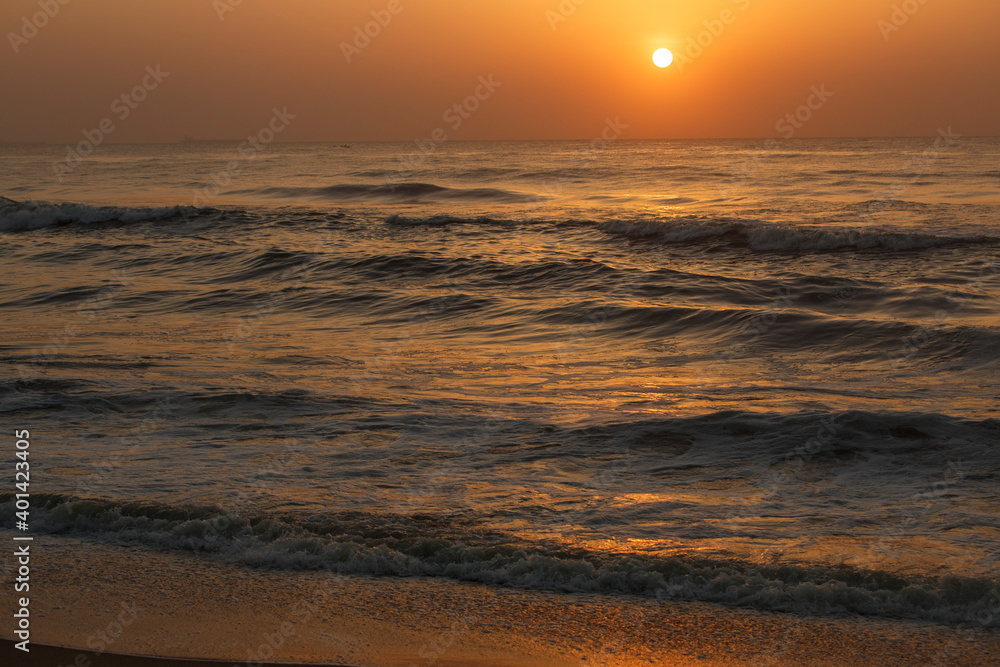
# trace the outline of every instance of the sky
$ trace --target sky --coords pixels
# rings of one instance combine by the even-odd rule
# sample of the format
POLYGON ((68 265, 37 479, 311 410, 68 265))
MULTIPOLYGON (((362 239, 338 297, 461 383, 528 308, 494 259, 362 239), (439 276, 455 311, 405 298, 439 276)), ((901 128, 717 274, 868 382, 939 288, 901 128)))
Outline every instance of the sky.
POLYGON ((587 139, 597 137, 610 121, 622 128, 622 138, 933 136, 943 127, 965 136, 1000 136, 1000 41, 995 36, 1000 20, 1000 4, 976 0, 843 0, 822 3, 799 0, 517 0, 141 0, 5 0, 0 7, 0 79, 6 91, 0 109, 0 140, 70 142, 100 131, 108 142, 176 141, 187 134, 202 139, 236 139, 258 131, 282 113, 280 141, 420 140, 441 129, 452 139, 587 139), (660 47, 674 51, 675 62, 665 70, 655 67, 650 56, 660 47))

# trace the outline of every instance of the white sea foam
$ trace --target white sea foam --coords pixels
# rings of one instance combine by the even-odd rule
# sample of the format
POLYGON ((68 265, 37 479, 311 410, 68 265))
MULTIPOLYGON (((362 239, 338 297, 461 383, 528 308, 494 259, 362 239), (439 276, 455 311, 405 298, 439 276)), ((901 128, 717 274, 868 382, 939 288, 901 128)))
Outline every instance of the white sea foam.
POLYGON ((915 232, 905 232, 882 229, 856 229, 840 227, 790 226, 745 219, 703 218, 684 217, 671 220, 611 220, 600 223, 599 228, 607 233, 639 239, 646 239, 668 244, 713 243, 744 246, 756 251, 769 252, 786 252, 790 251, 821 252, 880 249, 895 251, 913 250, 953 245, 991 243, 1000 242, 998 238, 979 236, 944 236, 915 232))
MULTIPOLYGON (((428 536, 404 523, 382 530, 369 514, 357 520, 342 516, 327 524, 315 519, 307 523, 263 516, 243 518, 206 508, 191 509, 82 500, 68 497, 40 496, 33 517, 33 529, 45 532, 76 532, 111 541, 139 543, 168 550, 204 552, 245 566, 282 569, 325 569, 346 574, 443 577, 498 585, 573 593, 622 593, 662 599, 688 599, 806 614, 852 613, 959 623, 987 614, 986 627, 1000 627, 1000 616, 987 611, 1000 600, 1000 586, 996 581, 956 576, 909 578, 885 572, 836 567, 755 564, 733 559, 675 558, 550 553, 542 546, 502 542, 497 534, 467 542, 451 538, 428 536)), ((12 511, 12 501, 8 493, 1 506, 12 511)))
POLYGON ((0 206, 0 232, 14 232, 31 230, 55 225, 88 224, 107 222, 129 223, 164 220, 179 216, 196 214, 204 210, 188 206, 175 206, 151 208, 137 207, 96 206, 72 203, 46 203, 22 202, 0 206))

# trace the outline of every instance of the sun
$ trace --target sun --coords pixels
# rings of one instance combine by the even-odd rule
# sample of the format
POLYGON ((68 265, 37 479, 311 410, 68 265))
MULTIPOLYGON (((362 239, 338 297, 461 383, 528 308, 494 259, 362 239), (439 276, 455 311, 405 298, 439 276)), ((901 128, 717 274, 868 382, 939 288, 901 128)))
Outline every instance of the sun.
POLYGON ((660 68, 666 68, 670 66, 673 60, 673 55, 671 51, 665 48, 661 48, 654 51, 652 58, 655 65, 660 68))

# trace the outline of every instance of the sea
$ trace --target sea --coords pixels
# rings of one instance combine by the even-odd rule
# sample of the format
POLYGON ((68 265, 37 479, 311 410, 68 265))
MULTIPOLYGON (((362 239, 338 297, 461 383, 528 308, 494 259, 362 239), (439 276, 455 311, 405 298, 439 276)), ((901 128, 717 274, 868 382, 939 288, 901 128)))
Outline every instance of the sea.
MULTIPOLYGON (((944 128, 935 137, 868 139, 254 144, 235 141, 86 146, 5 144, 0 151, 0 373, 0 420, 12 471, 16 429, 31 432, 30 533, 134 547, 139 568, 144 550, 190 553, 241 568, 446 579, 523 589, 708 602, 804 615, 859 615, 1000 628, 1000 139, 964 137, 944 128)), ((15 529, 15 490, 10 482, 0 496, 2 526, 15 529)))

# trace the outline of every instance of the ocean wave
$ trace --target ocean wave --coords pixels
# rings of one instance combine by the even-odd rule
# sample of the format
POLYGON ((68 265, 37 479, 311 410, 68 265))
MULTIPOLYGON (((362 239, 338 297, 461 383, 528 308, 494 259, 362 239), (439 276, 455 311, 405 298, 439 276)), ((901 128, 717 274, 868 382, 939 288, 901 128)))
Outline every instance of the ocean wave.
MULTIPOLYGON (((758 563, 727 557, 657 556, 590 552, 580 548, 525 542, 500 532, 477 530, 469 520, 456 517, 348 512, 319 514, 306 518, 247 513, 215 507, 182 507, 151 503, 133 503, 50 494, 34 494, 31 526, 40 534, 81 534, 115 543, 138 544, 170 551, 197 552, 249 567, 295 570, 328 570, 337 573, 396 577, 425 576, 531 589, 593 594, 629 594, 652 598, 694 600, 804 614, 858 614, 962 624, 984 612, 987 627, 1000 627, 1000 618, 988 611, 1000 598, 1000 583, 991 579, 954 576, 920 576, 842 566, 758 563)), ((13 495, 0 495, 4 516, 14 517, 13 495)))
POLYGON ((133 223, 190 218, 214 210, 189 206, 143 207, 96 206, 74 203, 48 203, 21 202, 12 204, 0 205, 0 232, 19 232, 59 225, 106 223, 133 223))
MULTIPOLYGON (((212 278, 207 282, 245 284, 250 281, 275 275, 284 276, 289 280, 293 280, 302 273, 315 254, 301 251, 288 251, 277 248, 271 248, 265 251, 246 254, 239 257, 240 261, 235 271, 226 271, 212 278)), ((221 260, 234 258, 233 254, 217 253, 204 259, 207 263, 213 261, 217 263, 221 260)), ((191 261, 186 255, 182 260, 186 263, 191 261)))
MULTIPOLYGON (((819 430, 823 431, 822 444, 801 457, 804 466, 825 465, 829 458, 846 457, 850 461, 860 456, 897 457, 911 463, 904 474, 922 477, 941 470, 950 458, 976 459, 984 468, 999 463, 997 454, 991 451, 975 453, 976 443, 995 441, 1000 433, 1000 421, 995 419, 973 420, 930 412, 806 411, 785 413, 728 410, 687 417, 603 424, 568 431, 564 437, 569 442, 591 443, 595 446, 612 442, 632 447, 653 448, 659 444, 670 446, 681 440, 698 444, 697 458, 707 465, 714 465, 728 457, 739 457, 749 451, 772 466, 804 453, 803 445, 816 437, 819 430), (911 458, 919 452, 921 458, 919 464, 911 458), (741 446, 734 450, 733 442, 738 441, 741 446)), ((858 459, 858 466, 866 462, 858 459)))
POLYGON ((527 220, 504 218, 487 216, 471 217, 466 217, 447 215, 434 215, 425 217, 396 214, 392 214, 385 219, 386 224, 401 227, 441 227, 455 225, 499 226, 506 227, 528 224, 527 220))
POLYGON ((548 200, 546 196, 492 188, 464 188, 448 187, 429 183, 409 182, 377 184, 337 184, 319 187, 307 187, 275 186, 260 188, 228 191, 222 194, 229 196, 245 196, 250 195, 263 197, 331 201, 372 200, 377 201, 419 203, 425 201, 455 200, 500 203, 527 203, 548 200))
POLYGON ((679 244, 742 247, 761 252, 827 252, 877 250, 904 251, 963 245, 1000 244, 1000 238, 985 236, 943 236, 919 232, 903 232, 884 229, 858 229, 842 227, 826 227, 781 225, 746 219, 682 217, 664 220, 611 220, 599 223, 598 227, 604 232, 633 239, 648 240, 669 244, 679 244))

